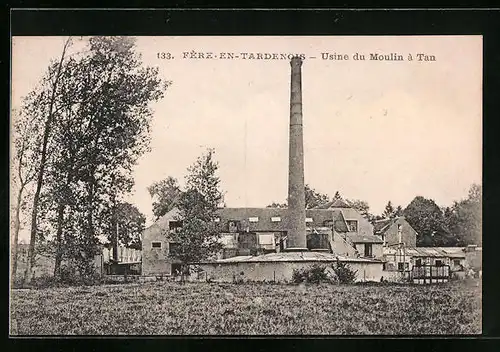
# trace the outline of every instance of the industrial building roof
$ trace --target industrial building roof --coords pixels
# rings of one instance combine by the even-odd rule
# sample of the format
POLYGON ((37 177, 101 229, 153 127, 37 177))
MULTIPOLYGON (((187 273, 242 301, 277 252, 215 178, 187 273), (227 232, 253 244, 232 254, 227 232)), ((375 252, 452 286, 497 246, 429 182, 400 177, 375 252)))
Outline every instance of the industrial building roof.
MULTIPOLYGON (((405 247, 405 254, 410 256, 417 257, 437 257, 460 258, 465 258, 464 247, 405 247)), ((384 254, 393 254, 397 253, 398 249, 394 247, 384 247, 384 254)))
MULTIPOLYGON (((218 208, 218 213, 223 223, 230 221, 239 221, 249 231, 286 231, 289 214, 288 209, 284 208, 226 208, 218 208), (255 218, 254 222, 248 219, 255 218)), ((310 227, 318 227, 331 226, 329 223, 333 221, 336 231, 341 232, 347 232, 347 226, 340 210, 326 209, 306 209, 306 218, 313 220, 307 225, 310 227)))
POLYGON ((449 253, 445 252, 437 247, 412 247, 410 248, 406 248, 405 253, 408 255, 415 257, 449 257, 449 253))
MULTIPOLYGON (((221 223, 225 225, 230 221, 236 221, 240 223, 241 229, 245 229, 251 232, 285 232, 288 228, 288 223, 289 212, 287 208, 235 208, 225 207, 217 210, 219 217, 221 223)), ((310 228, 331 227, 333 222, 334 230, 341 233, 347 233, 348 229, 346 219, 358 219, 362 216, 355 209, 346 207, 339 207, 337 208, 321 209, 317 208, 313 209, 306 209, 306 216, 307 226, 310 228)), ((174 208, 162 217, 149 228, 163 228, 167 226, 168 221, 174 219, 180 215, 178 209, 174 208)), ((376 243, 381 240, 377 238, 376 243)))
POLYGON ((338 256, 332 253, 325 252, 305 251, 303 252, 289 252, 271 253, 258 256, 239 256, 230 258, 215 260, 217 261, 198 263, 201 264, 215 264, 238 263, 252 263, 275 262, 334 262, 338 260, 345 262, 380 263, 380 260, 372 259, 347 257, 343 256, 338 256))

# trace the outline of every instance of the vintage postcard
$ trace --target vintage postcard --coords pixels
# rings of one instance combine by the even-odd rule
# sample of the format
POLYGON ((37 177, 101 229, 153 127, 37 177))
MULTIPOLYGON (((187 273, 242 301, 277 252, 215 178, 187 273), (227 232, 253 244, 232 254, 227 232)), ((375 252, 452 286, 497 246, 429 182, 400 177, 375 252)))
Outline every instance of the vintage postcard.
POLYGON ((13 37, 12 42, 11 140, 11 255, 10 332, 11 336, 88 335, 466 335, 482 333, 482 36, 139 36, 13 37))

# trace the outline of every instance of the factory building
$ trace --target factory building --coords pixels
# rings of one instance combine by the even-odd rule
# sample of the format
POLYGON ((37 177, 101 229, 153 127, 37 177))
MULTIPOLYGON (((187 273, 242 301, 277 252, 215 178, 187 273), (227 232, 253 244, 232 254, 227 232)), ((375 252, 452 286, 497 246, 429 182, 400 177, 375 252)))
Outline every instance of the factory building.
MULTIPOLYGON (((289 214, 288 209, 278 208, 220 208, 216 221, 220 222, 221 238, 224 247, 218 258, 229 264, 231 258, 236 261, 242 261, 241 257, 256 256, 274 253, 287 252, 288 244, 288 230, 289 214)), ((359 258, 380 260, 382 256, 382 239, 369 233, 370 223, 366 220, 354 208, 343 208, 319 209, 305 209, 305 227, 306 249, 310 251, 334 254, 347 258, 354 259, 359 258)), ((178 264, 171 254, 175 244, 168 239, 168 231, 175 231, 179 225, 177 209, 172 209, 144 232, 143 239, 142 271, 144 275, 170 275, 178 268, 178 264)))
MULTIPOLYGON (((315 263, 327 264, 337 260, 342 260, 361 265, 358 280, 378 280, 382 275, 382 240, 373 234, 373 227, 364 219, 345 204, 332 203, 325 209, 305 209, 304 154, 303 137, 302 90, 302 59, 294 56, 291 60, 289 136, 288 203, 288 209, 258 208, 219 208, 219 220, 222 228, 221 237, 225 247, 218 260, 194 263, 213 280, 230 281, 238 274, 252 280, 269 280, 271 271, 275 281, 290 281, 293 269, 303 268, 315 263)), ((170 253, 177 244, 168 241, 168 231, 174 231, 181 224, 174 209, 145 231, 143 238, 142 270, 144 275, 169 274, 176 270, 178 265, 170 253)))

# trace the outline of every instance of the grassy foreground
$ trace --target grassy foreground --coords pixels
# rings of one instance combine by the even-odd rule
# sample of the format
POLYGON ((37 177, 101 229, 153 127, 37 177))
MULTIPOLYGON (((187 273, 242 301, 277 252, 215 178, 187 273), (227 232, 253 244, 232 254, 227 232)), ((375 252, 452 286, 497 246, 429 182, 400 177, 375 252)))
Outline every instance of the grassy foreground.
POLYGON ((250 335, 258 334, 293 335, 396 334, 481 334, 481 286, 479 282, 439 284, 431 286, 325 285, 289 285, 196 283, 152 282, 154 283, 44 289, 38 290, 13 290, 11 294, 11 334, 26 335, 179 335, 186 334, 209 335, 221 335, 229 334, 250 335))

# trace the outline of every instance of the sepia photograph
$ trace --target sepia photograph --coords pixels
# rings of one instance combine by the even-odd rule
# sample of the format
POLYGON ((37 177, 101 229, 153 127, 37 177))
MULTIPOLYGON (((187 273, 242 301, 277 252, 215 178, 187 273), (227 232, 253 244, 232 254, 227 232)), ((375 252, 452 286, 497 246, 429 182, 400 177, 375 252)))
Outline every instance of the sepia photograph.
POLYGON ((479 35, 443 36, 414 36, 12 36, 11 43, 10 190, 10 336, 123 335, 307 336, 382 335, 478 335, 482 333, 482 163, 483 37, 479 35))

